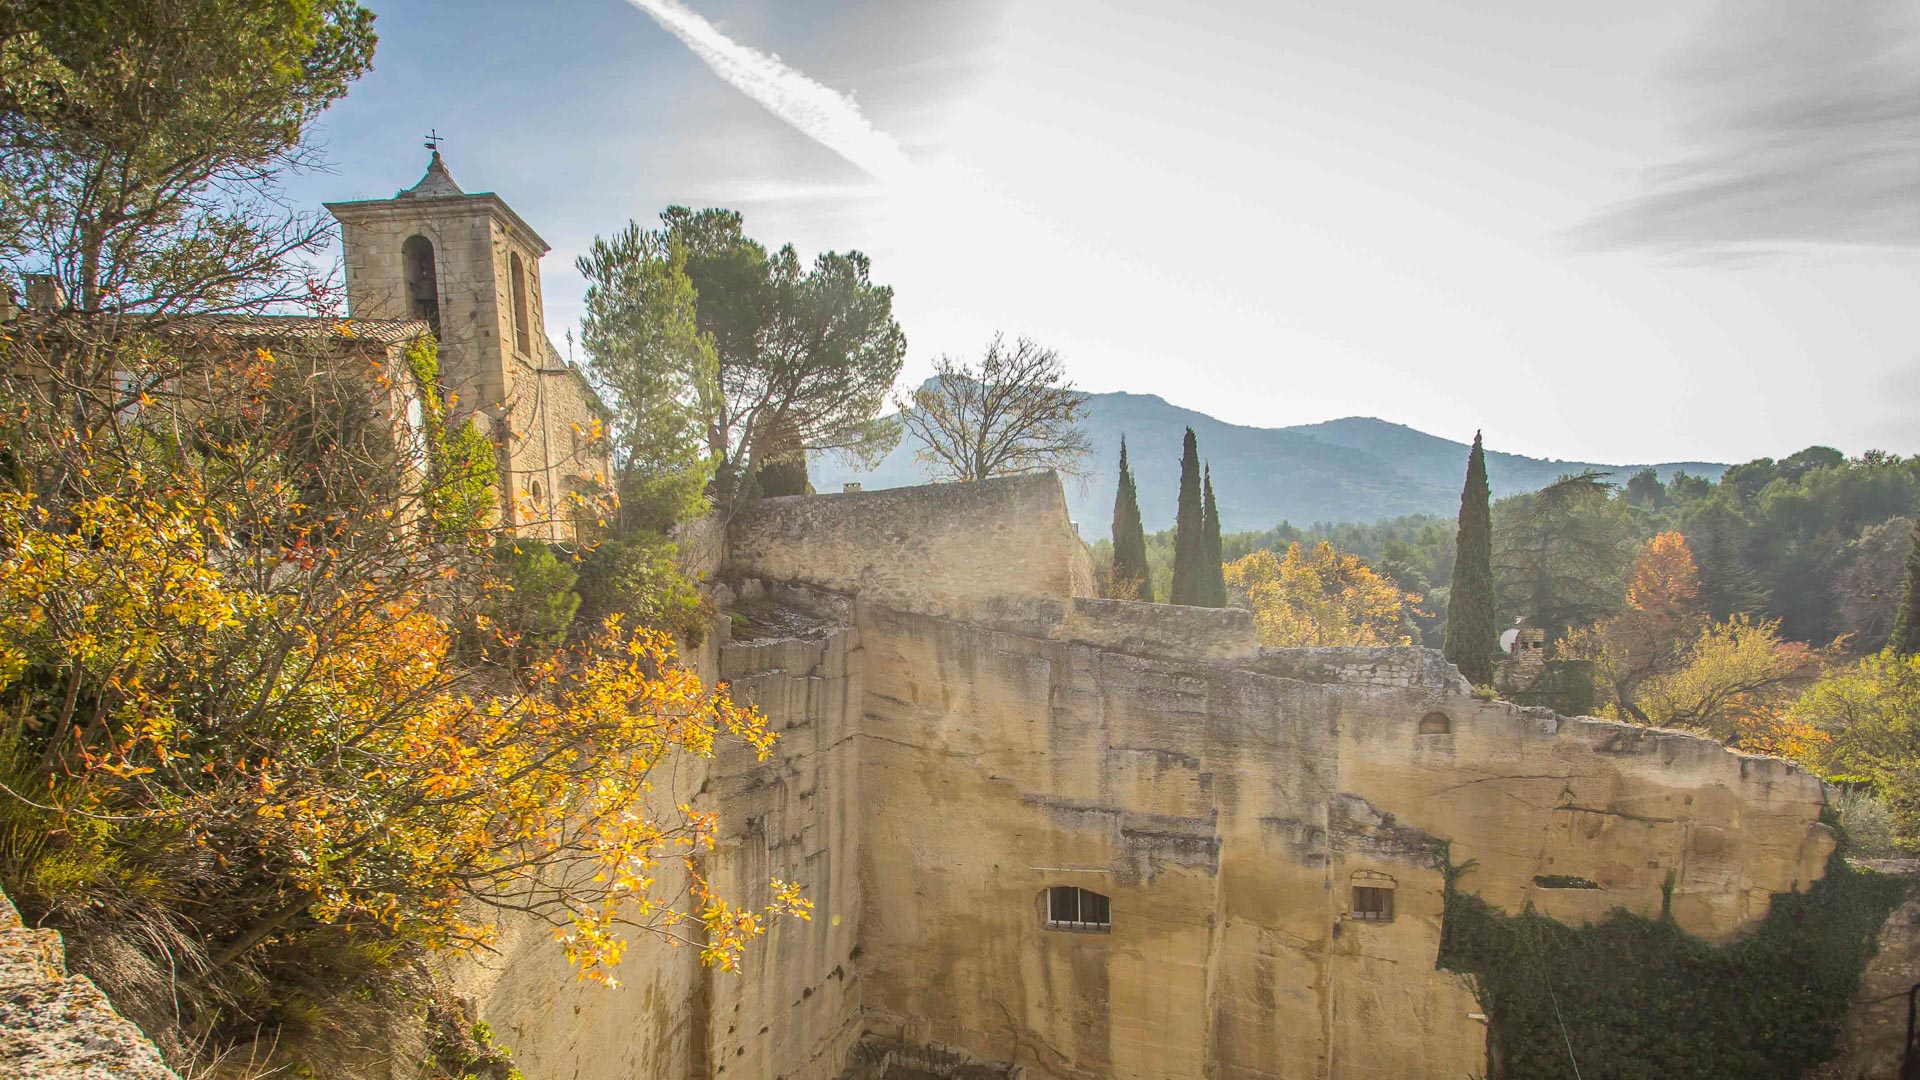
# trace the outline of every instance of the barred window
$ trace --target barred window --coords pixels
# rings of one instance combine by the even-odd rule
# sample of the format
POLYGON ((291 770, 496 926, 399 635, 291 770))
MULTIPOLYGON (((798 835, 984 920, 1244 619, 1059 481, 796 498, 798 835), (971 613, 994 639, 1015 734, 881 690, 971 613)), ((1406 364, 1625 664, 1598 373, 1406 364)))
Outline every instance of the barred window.
POLYGON ((1351 917, 1356 920, 1385 922, 1393 920, 1393 889, 1370 886, 1354 886, 1352 890, 1351 917))
POLYGON ((1074 886, 1053 886, 1048 889, 1045 924, 1047 929, 1101 932, 1108 932, 1111 928, 1110 898, 1104 895, 1074 886))

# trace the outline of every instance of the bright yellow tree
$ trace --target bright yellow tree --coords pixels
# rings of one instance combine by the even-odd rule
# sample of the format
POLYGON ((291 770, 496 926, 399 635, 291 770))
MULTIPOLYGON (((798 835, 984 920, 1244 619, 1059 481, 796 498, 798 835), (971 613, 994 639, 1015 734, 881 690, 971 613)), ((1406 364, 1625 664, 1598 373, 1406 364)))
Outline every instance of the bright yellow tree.
POLYGON ((1411 640, 1405 629, 1408 606, 1418 599, 1400 591, 1392 581, 1376 573, 1357 556, 1321 541, 1308 551, 1296 542, 1279 558, 1271 550, 1258 550, 1225 566, 1227 586, 1251 608, 1262 643, 1277 647, 1406 645, 1411 640))
POLYGON ((584 977, 607 980, 636 934, 695 945, 707 963, 731 969, 771 915, 808 915, 796 884, 772 880, 751 904, 712 889, 700 874, 719 823, 665 780, 730 743, 764 758, 775 740, 762 716, 680 664, 668 635, 611 619, 581 642, 509 671, 486 662, 471 598, 497 587, 486 544, 449 543, 430 523, 434 490, 417 482, 394 372, 339 349, 303 354, 209 344, 176 356, 152 342, 40 345, 0 339, 0 442, 14 456, 0 483, 0 883, 54 926, 84 927, 91 913, 166 927, 167 939, 194 943, 188 954, 165 958, 203 1002, 219 1002, 308 957, 317 942, 390 957, 413 947, 460 950, 486 946, 499 911, 544 918, 584 977))
POLYGON ((1639 702, 1648 723, 1696 731, 1743 749, 1798 757, 1806 753, 1811 732, 1787 714, 1799 685, 1818 671, 1821 657, 1803 644, 1781 639, 1778 621, 1737 615, 1724 622, 1710 625, 1680 652, 1674 671, 1654 675, 1641 684, 1639 702))

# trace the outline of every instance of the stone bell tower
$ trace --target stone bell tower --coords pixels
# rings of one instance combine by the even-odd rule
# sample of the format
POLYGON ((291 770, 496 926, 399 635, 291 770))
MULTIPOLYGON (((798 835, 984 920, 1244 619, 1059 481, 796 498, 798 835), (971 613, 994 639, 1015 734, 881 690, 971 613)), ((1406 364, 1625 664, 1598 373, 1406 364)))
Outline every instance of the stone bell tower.
POLYGON ((496 193, 465 193, 454 181, 433 141, 431 159, 421 181, 388 199, 325 203, 325 208, 341 223, 349 316, 360 319, 416 319, 430 324, 440 343, 440 379, 444 390, 456 394, 455 419, 471 416, 502 448, 502 514, 534 535, 564 540, 575 533, 565 492, 581 490, 606 476, 606 450, 580 435, 604 409, 582 375, 554 351, 545 333, 539 263, 550 247, 496 193))

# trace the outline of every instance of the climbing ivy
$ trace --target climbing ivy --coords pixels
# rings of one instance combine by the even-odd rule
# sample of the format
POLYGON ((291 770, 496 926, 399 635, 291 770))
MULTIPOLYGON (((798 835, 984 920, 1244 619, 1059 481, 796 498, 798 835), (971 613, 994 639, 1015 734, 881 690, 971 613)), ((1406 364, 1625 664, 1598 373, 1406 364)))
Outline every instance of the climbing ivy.
POLYGON ((1832 1056, 1843 1018, 1876 945, 1879 930, 1908 887, 1900 878, 1855 868, 1836 849, 1822 878, 1805 892, 1775 894, 1769 915, 1745 937, 1725 946, 1715 946, 1679 929, 1667 909, 1654 919, 1619 910, 1593 925, 1571 927, 1528 909, 1517 915, 1498 911, 1457 885, 1472 864, 1455 867, 1443 856, 1445 911, 1437 967, 1469 975, 1488 1020, 1489 1074, 1496 1077, 1556 1078, 1701 1077, 1795 1077, 1832 1056))
POLYGON ((483 545, 481 534, 495 506, 498 469, 496 448, 470 418, 449 430, 447 415, 453 400, 450 395, 443 399, 439 387, 437 341, 425 336, 410 343, 404 355, 420 396, 427 457, 428 482, 424 497, 429 525, 435 537, 445 541, 483 545))

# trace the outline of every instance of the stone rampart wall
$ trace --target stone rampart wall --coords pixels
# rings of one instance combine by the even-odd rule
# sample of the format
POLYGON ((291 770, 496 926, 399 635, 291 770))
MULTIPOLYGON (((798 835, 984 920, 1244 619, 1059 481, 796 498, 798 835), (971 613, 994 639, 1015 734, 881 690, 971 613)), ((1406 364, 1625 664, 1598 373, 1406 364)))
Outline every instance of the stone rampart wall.
POLYGON ((1058 478, 1048 473, 980 482, 759 500, 739 510, 728 526, 728 566, 736 574, 812 585, 859 596, 862 600, 898 609, 995 623, 1023 619, 1036 599, 1062 604, 1091 585, 1083 546, 1073 531, 1058 478))

